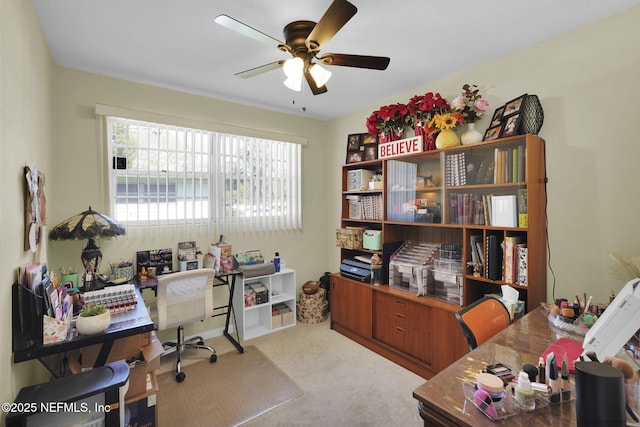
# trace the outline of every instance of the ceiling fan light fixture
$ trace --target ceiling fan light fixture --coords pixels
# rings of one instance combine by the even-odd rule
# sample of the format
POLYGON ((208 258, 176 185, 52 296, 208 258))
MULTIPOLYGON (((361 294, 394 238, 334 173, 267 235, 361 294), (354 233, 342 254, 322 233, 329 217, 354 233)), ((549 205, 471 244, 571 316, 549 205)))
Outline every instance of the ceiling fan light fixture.
POLYGON ((320 64, 312 64, 309 69, 309 71, 312 76, 318 87, 321 87, 325 85, 331 77, 332 73, 319 65, 320 64))
POLYGON ((284 85, 288 88, 295 91, 300 92, 302 88, 302 80, 301 78, 289 77, 284 81, 284 85))
POLYGON ((283 70, 287 78, 284 82, 285 86, 292 90, 300 92, 302 88, 302 84, 304 63, 302 59, 298 57, 294 57, 289 59, 284 62, 283 66, 283 70))
POLYGON ((284 62, 283 66, 283 70, 285 74, 288 78, 292 78, 301 80, 303 76, 303 72, 304 64, 302 59, 298 57, 294 57, 289 59, 284 62))

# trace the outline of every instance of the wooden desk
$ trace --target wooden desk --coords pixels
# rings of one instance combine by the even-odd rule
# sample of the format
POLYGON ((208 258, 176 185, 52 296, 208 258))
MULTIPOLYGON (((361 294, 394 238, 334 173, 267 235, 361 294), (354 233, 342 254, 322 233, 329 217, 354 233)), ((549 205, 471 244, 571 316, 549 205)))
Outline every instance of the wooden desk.
MULTIPOLYGON (((488 364, 501 362, 517 372, 525 363, 537 364, 540 356, 550 343, 561 337, 579 339, 549 325, 546 312, 539 308, 518 319, 510 326, 439 373, 413 392, 413 396, 425 406, 421 415, 425 426, 528 426, 576 426, 575 400, 555 406, 549 406, 524 413, 496 422, 492 421, 485 416, 472 404, 465 399, 461 385, 464 381, 475 380, 475 376, 488 364)), ((575 381, 572 375, 571 382, 575 381)))

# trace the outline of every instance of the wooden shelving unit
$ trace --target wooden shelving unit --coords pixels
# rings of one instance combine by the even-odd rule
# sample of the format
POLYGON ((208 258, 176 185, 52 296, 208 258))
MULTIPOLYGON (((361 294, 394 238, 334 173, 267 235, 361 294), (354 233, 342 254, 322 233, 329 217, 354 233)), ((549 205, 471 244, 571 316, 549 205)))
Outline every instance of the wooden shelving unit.
POLYGON ((501 294, 501 285, 508 284, 517 290, 527 312, 546 299, 546 188, 544 139, 528 134, 442 150, 437 150, 388 159, 368 161, 343 166, 341 227, 360 227, 381 231, 383 246, 380 251, 361 249, 341 249, 341 260, 359 255, 380 254, 386 263, 399 244, 407 240, 433 243, 460 249, 460 298, 447 298, 432 288, 425 296, 388 286, 388 270, 384 270, 386 285, 375 286, 346 278, 337 273, 332 276, 331 303, 331 322, 333 328, 428 378, 466 353, 466 345, 454 316, 456 311, 487 294, 501 294), (487 277, 488 256, 495 262, 496 253, 487 254, 489 236, 500 247, 505 240, 516 237, 527 247, 527 268, 524 277, 504 280, 503 273, 487 277), (483 196, 514 196, 518 207, 515 226, 495 225, 488 214, 485 222, 483 196), (355 195, 380 195, 384 212, 381 219, 369 220, 350 218, 349 197, 355 195), (383 189, 359 191, 350 188, 350 172, 361 169, 383 174, 383 189), (474 268, 474 245, 485 259, 484 266, 474 268), (526 224, 518 222, 526 206, 526 224), (420 210, 412 209, 411 205, 420 205, 420 210))

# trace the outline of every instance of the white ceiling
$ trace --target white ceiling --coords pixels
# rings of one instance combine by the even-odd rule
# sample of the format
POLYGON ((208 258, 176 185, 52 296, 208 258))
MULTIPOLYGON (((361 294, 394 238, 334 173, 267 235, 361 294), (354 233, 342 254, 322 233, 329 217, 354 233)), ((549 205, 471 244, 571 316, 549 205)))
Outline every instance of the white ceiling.
POLYGON ((216 24, 213 19, 220 14, 226 14, 283 42, 282 29, 287 23, 298 20, 318 21, 333 0, 234 0, 33 0, 45 36, 54 60, 58 65, 128 80, 319 119, 332 119, 417 87, 452 73, 458 72, 640 4, 640 0, 484 0, 442 0, 438 2, 422 0, 350 0, 359 11, 323 48, 321 53, 342 53, 391 57, 388 70, 378 71, 346 67, 326 66, 333 74, 326 93, 314 96, 305 85, 302 92, 294 92, 284 87, 282 70, 276 70, 248 79, 237 78, 235 73, 289 57, 287 54, 216 24))

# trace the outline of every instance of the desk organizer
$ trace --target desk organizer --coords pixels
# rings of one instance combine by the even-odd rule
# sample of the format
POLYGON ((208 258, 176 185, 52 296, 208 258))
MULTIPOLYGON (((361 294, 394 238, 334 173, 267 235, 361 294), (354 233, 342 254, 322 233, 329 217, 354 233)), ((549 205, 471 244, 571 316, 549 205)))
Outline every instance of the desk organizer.
POLYGON ((588 328, 582 324, 569 323, 561 319, 561 316, 555 315, 549 311, 548 318, 549 324, 557 328, 575 335, 581 336, 585 337, 588 328))
POLYGON ((430 243, 416 242, 408 240, 396 251, 391 255, 389 265, 389 286, 393 288, 414 292, 418 295, 426 295, 429 290, 433 285, 433 264, 437 256, 440 245, 439 243, 430 243))
MULTIPOLYGON (((462 383, 463 392, 466 400, 469 402, 488 418, 493 421, 499 421, 513 416, 523 412, 518 405, 514 396, 505 396, 498 400, 492 401, 495 414, 490 414, 489 411, 476 404, 474 400, 474 394, 477 390, 475 381, 467 381, 462 383)), ((561 396, 562 392, 558 393, 553 396, 536 393, 535 409, 530 412, 534 412, 540 409, 545 408, 551 405, 553 406, 572 401, 575 397, 575 387, 573 383, 570 386, 570 396, 565 396, 564 401, 561 396), (557 402, 555 396, 558 396, 557 402)), ((510 388, 504 393, 511 393, 514 391, 510 388)))
MULTIPOLYGON (((15 282, 12 291, 12 347, 14 352, 28 349, 65 340, 71 327, 72 309, 58 319, 51 317, 45 313, 45 304, 42 296, 15 282)), ((68 295, 61 304, 71 308, 71 300, 68 295)))

